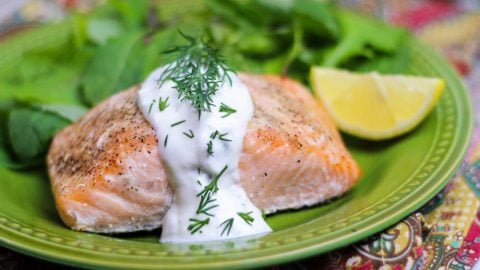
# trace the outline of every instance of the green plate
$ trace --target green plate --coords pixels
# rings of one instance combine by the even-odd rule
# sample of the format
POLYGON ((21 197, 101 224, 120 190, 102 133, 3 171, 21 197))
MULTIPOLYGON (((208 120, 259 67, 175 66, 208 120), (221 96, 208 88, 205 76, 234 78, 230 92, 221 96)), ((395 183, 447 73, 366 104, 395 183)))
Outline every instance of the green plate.
POLYGON ((311 208, 277 214, 266 219, 275 232, 259 238, 224 242, 215 242, 199 245, 166 245, 158 243, 159 231, 119 236, 108 236, 71 231, 63 225, 56 212, 47 177, 44 172, 17 172, 0 167, 1 182, 0 197, 0 244, 7 247, 33 256, 65 264, 87 267, 138 269, 144 268, 151 269, 169 268, 182 269, 241 267, 255 267, 278 264, 319 254, 353 243, 382 230, 397 222, 419 208, 443 188, 460 164, 467 147, 472 127, 472 113, 467 93, 461 81, 448 64, 429 48, 413 40, 409 45, 412 51, 412 64, 409 73, 442 77, 447 81, 447 87, 439 104, 423 123, 412 132, 400 138, 380 143, 362 141, 349 137, 345 138, 348 147, 364 172, 361 182, 350 192, 330 203, 311 208))

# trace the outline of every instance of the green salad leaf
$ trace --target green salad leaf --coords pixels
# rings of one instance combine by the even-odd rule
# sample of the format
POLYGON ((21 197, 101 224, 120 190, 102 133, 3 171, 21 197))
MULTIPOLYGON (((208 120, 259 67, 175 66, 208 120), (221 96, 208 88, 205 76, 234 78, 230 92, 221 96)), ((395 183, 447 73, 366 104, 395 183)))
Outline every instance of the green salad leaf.
POLYGON ((83 82, 83 94, 85 101, 89 106, 94 105, 117 91, 133 85, 139 82, 141 78, 142 57, 140 55, 141 51, 140 42, 141 44, 142 33, 134 32, 116 39, 111 40, 97 50, 92 61, 88 66, 83 82))
POLYGON ((14 106, 10 105, 11 109, 7 112, 4 110, 0 110, 0 120, 2 120, 2 130, 8 131, 0 134, 0 165, 5 165, 9 167, 17 169, 22 168, 28 168, 43 164, 45 155, 52 137, 57 132, 64 127, 80 118, 86 112, 86 108, 75 105, 56 104, 20 103, 14 106))
POLYGON ((401 42, 406 39, 407 32, 403 29, 390 26, 368 17, 356 13, 351 11, 343 10, 338 10, 337 15, 341 28, 342 33, 338 42, 326 55, 322 65, 329 66, 338 66, 345 63, 354 58, 367 52, 369 47, 384 53, 391 53, 400 48, 401 42))
POLYGON ((76 120, 91 107, 119 91, 139 83, 154 69, 172 60, 161 53, 182 41, 180 31, 192 36, 203 37, 221 50, 227 63, 236 70, 255 73, 269 73, 285 75, 306 83, 310 66, 319 65, 366 71, 374 70, 387 73, 401 73, 407 71, 410 61, 410 50, 403 45, 411 37, 404 29, 387 25, 368 16, 337 8, 336 1, 322 0, 198 0, 187 4, 179 1, 166 1, 160 5, 148 0, 130 1, 106 0, 104 4, 87 13, 75 13, 63 22, 43 25, 18 34, 0 43, 0 166, 8 166, 12 168, 27 168, 44 163, 44 157, 52 137, 57 131, 76 120))
POLYGON ((50 113, 29 108, 16 108, 11 111, 8 119, 9 141, 15 156, 21 164, 34 165, 41 162, 42 156, 46 153, 48 144, 53 135, 62 128, 69 124, 70 122, 62 118, 50 113))

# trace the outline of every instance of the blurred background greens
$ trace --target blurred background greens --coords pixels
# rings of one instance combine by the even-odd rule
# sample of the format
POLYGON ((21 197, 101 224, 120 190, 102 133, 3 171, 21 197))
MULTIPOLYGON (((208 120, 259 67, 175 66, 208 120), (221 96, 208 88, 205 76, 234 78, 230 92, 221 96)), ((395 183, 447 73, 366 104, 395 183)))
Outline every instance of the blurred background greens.
POLYGON ((19 169, 29 168, 43 165, 50 140, 56 132, 81 116, 91 107, 118 91, 139 83, 154 69, 169 62, 162 52, 184 41, 178 31, 208 40, 221 50, 228 64, 237 71, 280 74, 294 78, 308 85, 308 72, 312 65, 339 67, 363 71, 375 70, 386 73, 401 73, 407 69, 409 62, 408 42, 410 37, 409 33, 403 29, 390 26, 360 14, 338 8, 333 1, 301 0, 284 0, 278 1, 258 0, 156 1, 139 0, 135 1, 110 0, 90 11, 71 14, 61 22, 34 26, 3 39, 0 43, 0 164, 19 169))

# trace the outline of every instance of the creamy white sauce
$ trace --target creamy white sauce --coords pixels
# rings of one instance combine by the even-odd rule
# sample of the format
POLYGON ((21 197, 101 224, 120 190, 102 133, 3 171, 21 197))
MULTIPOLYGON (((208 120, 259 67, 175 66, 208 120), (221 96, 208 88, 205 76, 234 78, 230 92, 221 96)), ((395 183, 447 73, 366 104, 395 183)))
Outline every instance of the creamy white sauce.
POLYGON ((238 163, 248 122, 253 114, 253 104, 247 88, 234 73, 230 73, 231 83, 226 79, 213 97, 213 106, 210 112, 199 113, 188 100, 180 101, 173 81, 165 81, 161 87, 157 83, 165 67, 153 71, 143 84, 138 95, 138 105, 144 115, 154 128, 158 141, 158 148, 166 168, 169 183, 174 192, 173 202, 162 223, 161 242, 195 242, 234 238, 268 233, 272 231, 262 217, 261 211, 253 205, 240 185, 238 163), (217 177, 218 192, 210 192, 212 201, 202 209, 211 209, 206 213, 197 213, 203 192, 205 198, 205 188, 217 177), (222 103, 237 111, 224 118, 227 113, 218 111, 222 103), (168 98, 168 106, 161 112, 159 108, 159 97, 164 101, 168 98), (208 219, 208 224, 194 226, 194 219, 204 221, 208 219), (243 218, 237 213, 247 213, 253 220, 243 218), (211 141, 210 155, 207 148, 211 141))

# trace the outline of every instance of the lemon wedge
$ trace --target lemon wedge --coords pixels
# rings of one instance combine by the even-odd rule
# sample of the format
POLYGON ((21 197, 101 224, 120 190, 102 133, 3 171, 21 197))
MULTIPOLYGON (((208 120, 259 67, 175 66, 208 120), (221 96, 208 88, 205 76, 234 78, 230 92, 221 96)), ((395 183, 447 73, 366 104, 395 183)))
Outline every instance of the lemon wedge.
POLYGON ((344 70, 329 68, 312 67, 310 74, 311 83, 317 99, 321 102, 332 117, 339 129, 345 132, 365 139, 380 140, 392 138, 407 133, 419 124, 428 114, 439 100, 446 83, 441 79, 415 76, 393 75, 381 75, 375 72, 364 74, 356 73, 344 70))

